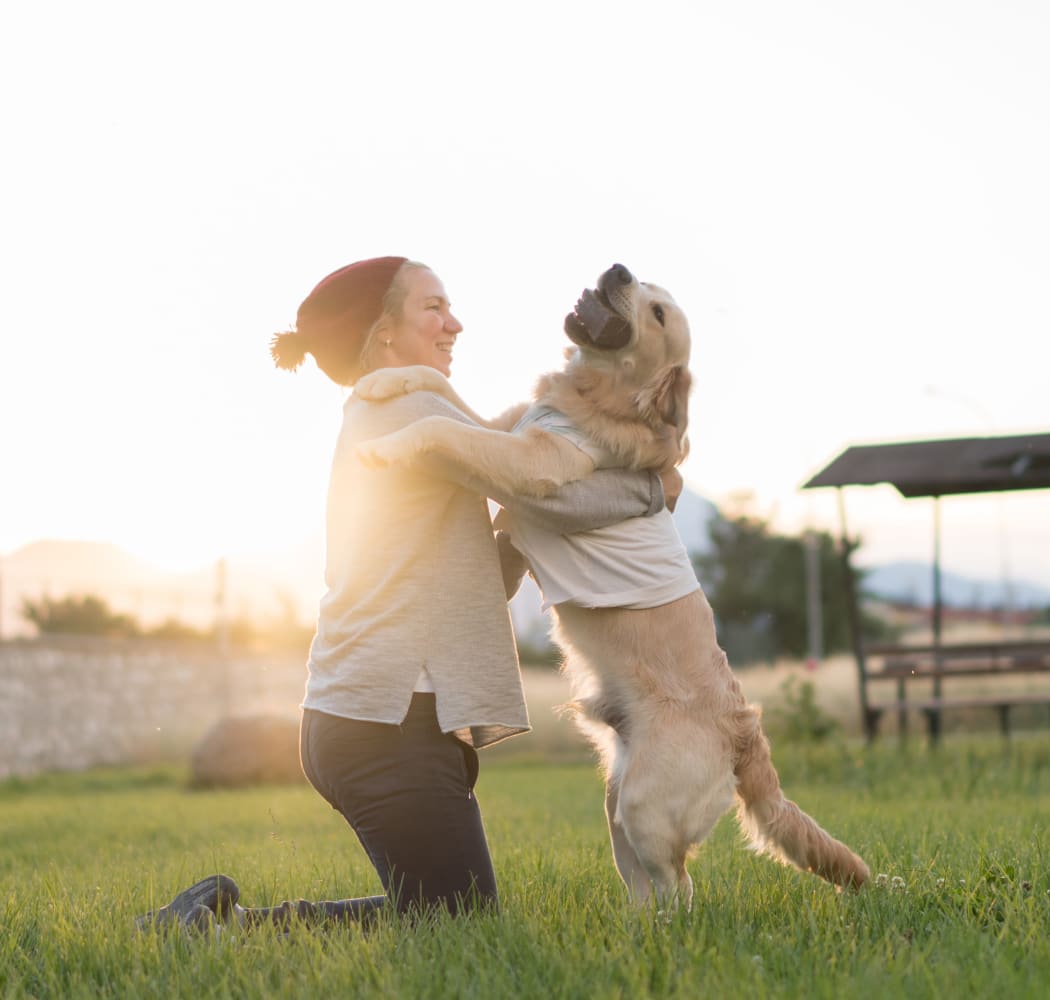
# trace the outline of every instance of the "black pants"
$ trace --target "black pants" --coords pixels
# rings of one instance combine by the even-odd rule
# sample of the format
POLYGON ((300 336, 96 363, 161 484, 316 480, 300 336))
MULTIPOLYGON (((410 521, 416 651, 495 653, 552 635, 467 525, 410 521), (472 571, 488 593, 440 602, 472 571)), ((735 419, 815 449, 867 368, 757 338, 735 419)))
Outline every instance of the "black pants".
POLYGON ((273 908, 247 911, 248 920, 282 923, 294 916, 307 920, 361 920, 389 905, 402 912, 440 906, 453 914, 498 905, 496 883, 478 804, 472 791, 478 775, 477 751, 439 730, 433 694, 416 694, 400 726, 352 720, 304 709, 300 748, 303 770, 313 786, 352 826, 382 881, 386 895, 314 903, 303 900, 273 908))

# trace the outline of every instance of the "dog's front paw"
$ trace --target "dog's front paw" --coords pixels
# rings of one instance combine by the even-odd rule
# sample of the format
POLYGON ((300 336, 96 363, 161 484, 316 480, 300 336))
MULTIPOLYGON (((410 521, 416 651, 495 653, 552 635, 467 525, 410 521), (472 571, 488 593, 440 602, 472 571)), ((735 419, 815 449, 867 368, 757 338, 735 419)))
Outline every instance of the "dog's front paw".
POLYGON ((407 462, 417 453, 410 440, 398 434, 391 434, 358 444, 355 449, 356 456, 366 467, 376 469, 407 462))
POLYGON ((401 374, 398 369, 381 369, 365 376, 354 385, 354 396, 367 401, 380 401, 408 394, 423 389, 423 381, 413 374, 401 374))

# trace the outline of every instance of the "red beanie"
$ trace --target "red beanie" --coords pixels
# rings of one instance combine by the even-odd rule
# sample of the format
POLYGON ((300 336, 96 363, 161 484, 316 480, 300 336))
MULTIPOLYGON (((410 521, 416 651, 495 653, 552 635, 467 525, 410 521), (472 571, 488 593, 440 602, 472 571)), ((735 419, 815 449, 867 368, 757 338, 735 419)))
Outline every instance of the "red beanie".
POLYGON ((307 352, 313 354, 319 368, 340 385, 352 384, 360 375, 360 359, 368 333, 382 313, 384 297, 406 257, 379 257, 353 263, 328 275, 310 293, 298 308, 295 330, 275 335, 271 342, 271 354, 278 367, 294 370, 301 364, 307 352))

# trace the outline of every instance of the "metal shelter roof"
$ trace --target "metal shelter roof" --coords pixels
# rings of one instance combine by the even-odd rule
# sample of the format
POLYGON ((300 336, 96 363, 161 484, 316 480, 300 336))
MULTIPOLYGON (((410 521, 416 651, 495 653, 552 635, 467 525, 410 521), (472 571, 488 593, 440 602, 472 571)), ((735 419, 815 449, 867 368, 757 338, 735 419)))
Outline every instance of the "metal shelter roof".
POLYGON ((803 485, 802 489, 890 483, 906 498, 1050 488, 1050 433, 1000 437, 983 437, 855 446, 849 447, 820 472, 803 485))

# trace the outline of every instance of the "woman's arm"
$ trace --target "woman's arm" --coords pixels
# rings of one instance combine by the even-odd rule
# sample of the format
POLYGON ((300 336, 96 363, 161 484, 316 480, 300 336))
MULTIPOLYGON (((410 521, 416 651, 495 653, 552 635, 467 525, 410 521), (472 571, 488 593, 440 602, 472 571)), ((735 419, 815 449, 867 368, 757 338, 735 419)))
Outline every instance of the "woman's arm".
POLYGON ((566 484, 544 499, 504 494, 470 475, 452 459, 438 456, 428 456, 419 462, 428 473, 453 482, 465 489, 489 497, 521 518, 537 523, 559 534, 567 534, 604 527, 634 517, 650 516, 664 509, 667 504, 660 476, 655 472, 613 469, 597 470, 585 478, 566 484))
POLYGON ((651 516, 666 507, 661 478, 655 473, 645 470, 600 469, 581 480, 566 484, 546 498, 512 497, 491 497, 519 517, 542 525, 549 530, 562 534, 567 534, 600 528, 634 517, 651 516))

